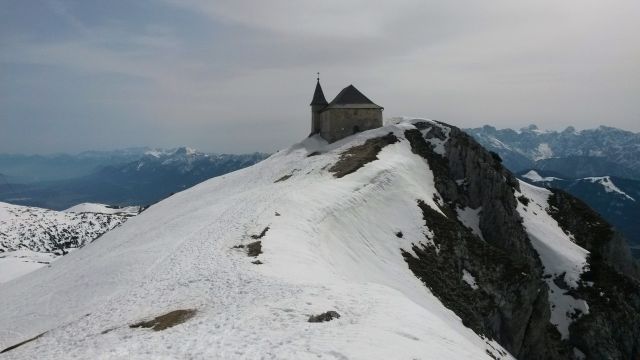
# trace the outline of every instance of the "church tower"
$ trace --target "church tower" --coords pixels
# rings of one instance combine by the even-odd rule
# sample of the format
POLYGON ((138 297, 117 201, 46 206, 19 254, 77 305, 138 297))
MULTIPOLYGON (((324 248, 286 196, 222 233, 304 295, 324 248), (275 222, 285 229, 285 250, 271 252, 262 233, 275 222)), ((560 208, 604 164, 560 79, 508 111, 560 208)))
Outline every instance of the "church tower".
POLYGON ((326 100, 322 89, 319 80, 319 72, 315 89, 312 101, 310 105, 312 113, 312 124, 311 133, 313 134, 321 132, 321 115, 320 111, 325 108, 329 104, 326 100))

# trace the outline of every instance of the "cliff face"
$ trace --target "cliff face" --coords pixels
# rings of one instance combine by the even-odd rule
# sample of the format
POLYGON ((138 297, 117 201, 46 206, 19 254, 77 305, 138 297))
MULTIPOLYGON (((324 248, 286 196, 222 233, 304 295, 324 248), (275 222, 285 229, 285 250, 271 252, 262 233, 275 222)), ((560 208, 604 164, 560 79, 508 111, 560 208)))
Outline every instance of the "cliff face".
POLYGON ((572 290, 574 296, 585 299, 590 306, 588 314, 579 318, 571 327, 571 342, 576 344, 593 358, 607 358, 636 359, 640 354, 640 290, 638 283, 640 276, 638 264, 633 261, 625 241, 618 233, 583 202, 560 190, 554 190, 550 200, 550 212, 564 230, 574 235, 576 243, 590 251, 588 270, 583 275, 583 281, 577 289, 572 290))
POLYGON ((519 359, 555 359, 578 358, 584 354, 589 358, 634 358, 638 355, 639 300, 638 267, 632 260, 624 240, 607 223, 580 201, 563 192, 546 193, 539 199, 522 189, 517 179, 503 167, 498 156, 485 150, 470 137, 455 127, 435 122, 415 122, 416 130, 408 130, 406 134, 413 151, 427 160, 435 178, 435 185, 442 199, 439 203, 440 209, 447 217, 420 204, 426 225, 433 229, 436 246, 416 245, 413 250, 416 256, 404 253, 411 270, 426 284, 443 303, 461 317, 465 324, 480 333, 495 339, 519 359), (588 253, 584 261, 571 268, 571 261, 554 261, 545 251, 548 246, 556 246, 548 234, 536 234, 533 238, 527 233, 536 221, 523 221, 523 217, 542 217, 565 233, 576 253, 588 253), (468 273, 473 279, 473 287, 464 278, 468 273), (608 294, 606 302, 598 292, 608 294), (574 274, 575 280, 567 272, 574 274))

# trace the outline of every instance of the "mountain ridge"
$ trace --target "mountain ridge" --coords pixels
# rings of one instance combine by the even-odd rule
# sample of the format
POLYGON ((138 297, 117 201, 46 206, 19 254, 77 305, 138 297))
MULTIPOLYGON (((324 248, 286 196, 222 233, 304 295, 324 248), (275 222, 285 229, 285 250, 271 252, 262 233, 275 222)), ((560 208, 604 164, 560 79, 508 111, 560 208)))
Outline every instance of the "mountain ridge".
MULTIPOLYGON (((538 169, 537 162, 547 163, 553 158, 563 158, 574 159, 563 162, 563 166, 573 166, 576 159, 583 158, 582 165, 589 165, 605 162, 596 172, 579 175, 569 175, 574 177, 587 176, 601 176, 608 175, 625 177, 640 178, 640 134, 612 127, 603 126, 593 129, 587 129, 576 131, 572 126, 562 131, 542 131, 534 125, 523 128, 518 131, 510 129, 497 129, 492 126, 486 125, 482 127, 464 129, 480 143, 488 149, 496 152, 504 159, 505 165, 515 172, 533 168, 538 169), (612 170, 610 165, 608 170, 606 163, 615 164, 616 168, 612 170)), ((562 169, 561 165, 554 170, 562 169)))
POLYGON ((305 356, 395 358, 577 359, 582 354, 591 357, 631 357, 640 345, 640 287, 636 268, 622 239, 601 219, 571 196, 519 182, 496 158, 458 128, 431 120, 415 119, 360 133, 328 145, 315 135, 248 168, 214 178, 166 198, 94 242, 43 269, 0 287, 0 323, 15 333, 0 332, 0 346, 9 348, 13 357, 47 356, 118 357, 110 349, 118 348, 129 356, 158 356, 203 358, 254 357, 300 358, 305 356), (189 314, 176 323, 160 330, 140 329, 178 314, 189 314), (310 324, 309 319, 332 313, 328 322, 310 324), (24 303, 23 298, 47 299, 43 302, 24 303))
POLYGON ((207 179, 253 164, 264 159, 268 155, 259 153, 237 155, 229 154, 207 154, 185 147, 166 150, 157 150, 146 149, 133 160, 104 165, 92 173, 70 179, 29 184, 0 184, 0 200, 27 206, 34 206, 62 210, 79 203, 86 202, 104 203, 121 206, 148 205, 207 179))

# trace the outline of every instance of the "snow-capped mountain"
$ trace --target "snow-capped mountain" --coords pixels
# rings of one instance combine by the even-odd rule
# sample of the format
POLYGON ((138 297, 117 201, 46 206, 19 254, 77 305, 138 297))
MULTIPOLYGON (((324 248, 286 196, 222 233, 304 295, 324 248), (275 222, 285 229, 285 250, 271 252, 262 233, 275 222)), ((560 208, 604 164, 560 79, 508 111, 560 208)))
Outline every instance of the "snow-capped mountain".
POLYGON ((118 172, 125 173, 136 172, 140 174, 144 174, 173 173, 182 175, 187 174, 194 176, 202 176, 208 178, 211 173, 214 176, 232 171, 252 165, 268 156, 267 154, 258 153, 238 155, 232 154, 212 154, 204 153, 188 147, 181 147, 176 149, 164 150, 152 150, 145 152, 144 156, 135 161, 115 166, 106 167, 100 174, 118 172))
POLYGON ((606 176, 613 176, 640 179, 640 134, 611 127, 601 126, 595 129, 576 131, 573 127, 569 127, 563 131, 544 131, 539 129, 534 125, 516 131, 511 129, 497 129, 488 125, 483 127, 465 130, 486 148, 499 154, 504 160, 505 165, 513 171, 519 171, 531 169, 560 172, 569 177, 606 176))
POLYGON ((151 204, 170 195, 175 192, 183 190, 207 179, 252 165, 264 159, 268 155, 259 153, 247 154, 207 154, 185 147, 168 150, 157 149, 153 150, 148 149, 135 160, 104 166, 89 175, 60 181, 21 185, 12 184, 2 187, 0 182, 0 200, 23 205, 44 207, 59 210, 65 209, 75 204, 83 202, 93 202, 115 204, 122 206, 151 204))
POLYGON ((610 223, 626 236, 631 246, 635 249, 636 255, 640 255, 640 206, 640 181, 609 176, 578 178, 564 178, 560 175, 539 170, 530 170, 519 174, 522 179, 535 185, 561 189, 585 201, 588 205, 599 213, 610 223))
POLYGON ((81 204, 63 212, 54 211, 40 208, 21 206, 0 202, 0 283, 9 281, 48 264, 59 257, 79 248, 101 236, 106 232, 125 222, 128 218, 137 214, 141 210, 137 207, 132 207, 121 209, 100 204, 81 204))
POLYGON ((96 241, 42 269, 0 286, 0 347, 13 358, 210 358, 507 359, 631 358, 640 346, 640 287, 637 270, 622 239, 591 210, 567 194, 519 182, 498 160, 459 129, 432 120, 408 120, 358 134, 330 144, 315 135, 253 166, 209 180, 159 202, 96 241))

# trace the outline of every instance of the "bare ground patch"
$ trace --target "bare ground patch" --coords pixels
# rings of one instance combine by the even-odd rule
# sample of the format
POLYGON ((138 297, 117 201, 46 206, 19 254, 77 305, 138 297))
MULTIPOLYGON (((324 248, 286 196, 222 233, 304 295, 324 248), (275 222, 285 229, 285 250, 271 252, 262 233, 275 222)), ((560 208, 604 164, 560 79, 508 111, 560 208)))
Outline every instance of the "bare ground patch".
POLYGON ((195 315, 196 311, 195 309, 181 309, 172 311, 163 315, 158 316, 153 319, 147 321, 143 321, 133 324, 128 327, 132 328, 150 328, 155 331, 161 331, 185 322, 191 318, 195 315))
POLYGON ((274 181, 274 183, 286 181, 288 179, 294 175, 292 174, 288 174, 286 175, 285 175, 278 179, 274 181))
POLYGON ((368 163, 378 159, 377 156, 381 149, 388 145, 398 142, 398 139, 392 132, 379 138, 368 139, 364 144, 353 147, 342 153, 338 162, 328 170, 333 173, 336 178, 340 178, 356 171, 368 163))
POLYGON ((332 310, 318 315, 311 315, 308 320, 308 322, 313 323, 325 322, 340 318, 340 314, 337 312, 332 310))
POLYGON ((268 226, 262 230, 260 234, 256 235, 251 235, 250 237, 255 240, 263 238, 266 235, 267 231, 271 228, 268 226))
POLYGON ((257 242, 253 242, 246 245, 247 251, 247 255, 251 257, 256 257, 262 253, 262 248, 261 241, 255 241, 257 242))

